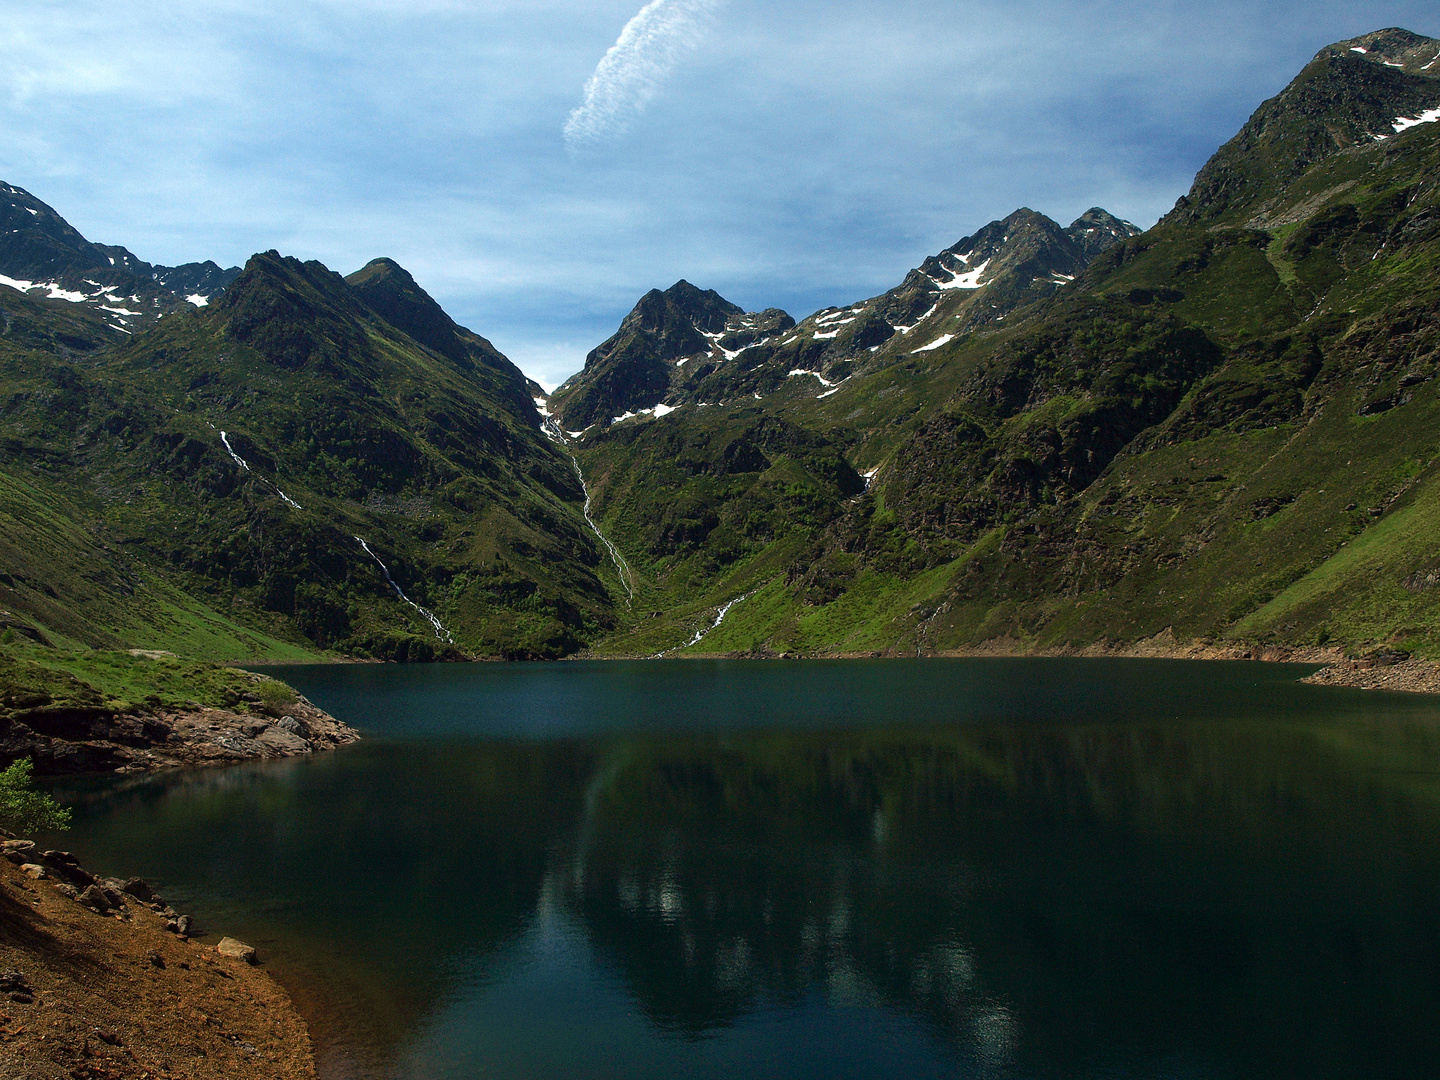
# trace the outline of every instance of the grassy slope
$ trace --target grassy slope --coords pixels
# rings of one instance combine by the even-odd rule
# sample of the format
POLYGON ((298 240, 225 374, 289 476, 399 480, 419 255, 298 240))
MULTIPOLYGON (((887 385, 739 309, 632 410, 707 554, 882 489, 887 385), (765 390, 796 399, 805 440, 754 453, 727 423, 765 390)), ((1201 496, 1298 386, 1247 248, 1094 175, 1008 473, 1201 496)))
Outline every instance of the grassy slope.
POLYGON ((287 658, 328 650, 420 660, 451 651, 417 610, 397 600, 379 567, 354 538, 364 536, 410 598, 438 613, 462 650, 482 655, 545 656, 571 651, 607 621, 611 597, 595 572, 600 555, 578 512, 582 496, 569 461, 541 433, 522 378, 473 334, 458 361, 424 347, 378 319, 340 278, 315 265, 260 255, 220 303, 169 318, 119 352, 98 349, 87 356, 0 340, 0 363, 8 393, 0 418, 5 462, 82 530, 125 556, 117 577, 145 582, 145 603, 111 602, 118 585, 86 586, 85 559, 31 562, 26 575, 35 587, 7 601, 74 642, 171 648, 201 656, 287 658), (252 470, 241 470, 219 441, 222 428, 252 470), (66 601, 45 607, 45 590, 66 601), (303 511, 283 501, 277 483, 303 511))
MULTIPOLYGON (((1143 638, 1173 626, 1181 636, 1344 644, 1361 650, 1386 641, 1440 656, 1433 592, 1414 577, 1440 566, 1435 459, 1440 440, 1435 364, 1440 360, 1440 237, 1433 226, 1440 204, 1424 182, 1440 168, 1436 125, 1325 159, 1296 178, 1263 185, 1215 221, 1171 221, 1102 258, 1073 288, 1018 315, 1003 333, 972 335, 919 358, 888 348, 873 371, 820 401, 789 384, 763 407, 830 438, 859 470, 882 467, 869 495, 820 509, 821 524, 747 559, 745 572, 703 573, 704 553, 690 557, 691 573, 660 592, 666 616, 607 645, 653 649, 684 642, 721 602, 764 585, 697 649, 813 651, 960 646, 1003 635, 1045 646, 1143 638), (1184 385, 1182 397, 1092 480, 1071 491, 1048 473, 1039 492, 1018 500, 999 485, 1008 466, 1044 464, 1045 443, 1106 402, 1096 392, 1118 359, 1116 343, 1102 341, 1072 390, 1050 393, 1032 370, 1020 387, 1032 400, 1008 415, 986 403, 1016 374, 1025 336, 1073 321, 1083 303, 1132 304, 1137 318, 1173 318, 1202 331, 1218 350, 1219 362, 1184 385), (985 449, 972 475, 938 481, 934 504, 947 513, 984 490, 997 491, 990 514, 946 544, 904 523, 908 471, 937 460, 968 461, 966 448, 924 440, 927 425, 948 408, 983 427, 985 449), (919 560, 902 557, 916 544, 926 549, 919 560), (835 579, 816 594, 821 570, 835 579), (1253 227, 1260 205, 1267 229, 1253 227)), ((659 505, 629 495, 622 514, 602 483, 598 503, 629 553, 640 548, 624 521, 650 521, 659 505)), ((604 469, 614 455, 613 435, 587 441, 586 467, 604 469)), ((710 505, 702 490, 691 488, 697 517, 710 505)), ((696 426, 694 412, 665 419, 696 426)))
POLYGON ((169 583, 82 524, 84 516, 49 485, 0 470, 0 561, 6 573, 0 580, 0 604, 34 624, 55 644, 63 647, 134 648, 180 651, 198 660, 252 659, 283 660, 318 659, 318 653, 242 626, 169 583))
POLYGON ((0 647, 0 712, 42 706, 101 707, 123 712, 137 708, 181 708, 197 704, 217 708, 244 708, 243 702, 259 700, 277 706, 296 701, 296 693, 282 682, 232 668, 165 655, 137 656, 127 652, 103 650, 62 650, 13 641, 0 647))

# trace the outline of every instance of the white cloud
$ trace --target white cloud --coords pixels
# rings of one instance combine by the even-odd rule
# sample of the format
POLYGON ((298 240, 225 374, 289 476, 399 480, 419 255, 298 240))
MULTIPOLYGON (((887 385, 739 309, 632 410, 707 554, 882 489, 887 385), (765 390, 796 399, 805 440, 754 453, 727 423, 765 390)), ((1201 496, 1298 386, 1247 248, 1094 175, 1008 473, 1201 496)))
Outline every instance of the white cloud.
POLYGON ((699 46, 712 13, 721 0, 653 0, 626 24, 615 44, 606 53, 585 86, 582 104, 571 112, 564 129, 565 138, 572 146, 623 133, 630 120, 656 95, 661 84, 684 55, 699 46))

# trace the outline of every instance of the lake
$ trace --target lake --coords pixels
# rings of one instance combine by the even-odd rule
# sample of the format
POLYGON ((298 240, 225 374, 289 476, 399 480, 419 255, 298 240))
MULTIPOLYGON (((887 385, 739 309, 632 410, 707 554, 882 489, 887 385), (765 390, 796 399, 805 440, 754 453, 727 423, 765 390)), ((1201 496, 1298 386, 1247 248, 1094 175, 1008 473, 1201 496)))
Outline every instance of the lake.
POLYGON ((206 935, 229 934, 254 944, 310 1021, 325 1079, 717 1078, 1434 1078, 1440 1063, 1440 704, 1429 698, 1304 686, 1294 665, 1134 660, 769 661, 286 667, 278 674, 368 737, 355 747, 313 758, 207 771, 65 780, 51 787, 76 810, 65 844, 94 871, 147 878, 206 935))

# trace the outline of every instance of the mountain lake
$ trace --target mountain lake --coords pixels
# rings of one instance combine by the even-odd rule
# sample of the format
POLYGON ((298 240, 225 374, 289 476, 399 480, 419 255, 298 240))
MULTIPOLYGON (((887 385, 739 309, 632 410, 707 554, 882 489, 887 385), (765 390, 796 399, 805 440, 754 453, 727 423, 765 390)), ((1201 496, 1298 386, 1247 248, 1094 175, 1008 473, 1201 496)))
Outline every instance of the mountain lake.
POLYGON ((76 810, 73 830, 48 842, 75 851, 94 872, 146 878, 211 941, 228 934, 253 944, 310 1023, 324 1079, 617 1078, 1370 1078, 1434 1077, 1440 1061, 1440 699, 1305 686, 1299 665, 1145 660, 976 660, 567 662, 544 664, 290 666, 274 672, 367 737, 344 751, 250 767, 62 780, 47 786, 76 810))

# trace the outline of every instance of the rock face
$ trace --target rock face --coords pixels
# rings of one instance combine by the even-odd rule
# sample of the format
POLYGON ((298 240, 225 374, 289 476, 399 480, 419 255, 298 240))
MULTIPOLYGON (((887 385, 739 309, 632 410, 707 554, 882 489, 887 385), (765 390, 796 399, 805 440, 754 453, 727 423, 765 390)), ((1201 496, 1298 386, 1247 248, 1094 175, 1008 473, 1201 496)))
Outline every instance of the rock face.
POLYGON ((1263 103, 1237 135, 1224 145, 1199 172, 1190 191, 1163 222, 1174 224, 1213 224, 1259 206, 1263 210, 1253 227, 1270 228, 1294 223, 1265 220, 1264 202, 1282 197, 1284 187, 1313 167, 1338 154, 1393 138, 1396 118, 1417 116, 1440 105, 1436 40, 1392 27, 1328 46, 1277 96, 1263 103))
POLYGON ((133 772, 187 765, 209 765, 303 755, 348 745, 361 738, 356 731, 301 698, 296 703, 284 705, 285 715, 273 717, 214 708, 117 713, 100 708, 39 708, 16 711, 0 720, 0 759, 33 758, 37 775, 108 771, 133 772))
POLYGON ((796 376, 812 375, 819 383, 801 380, 819 396, 854 375, 897 360, 945 334, 943 344, 961 334, 999 325, 1017 308, 1049 296, 1078 277, 1097 256, 1141 230, 1100 208, 1093 208, 1067 228, 1026 207, 928 258, 891 291, 847 308, 828 308, 797 323, 779 308, 747 313, 718 295, 682 281, 664 291, 647 293, 612 337, 588 355, 585 368, 554 393, 547 406, 568 432, 598 431, 637 415, 660 416, 683 406, 705 407, 746 398, 769 398, 796 376))
POLYGON ((52 208, 21 188, 0 182, 0 273, 7 285, 32 297, 84 306, 111 330, 131 333, 169 313, 204 304, 221 293, 240 272, 239 268, 222 269, 213 262, 193 263, 176 267, 156 266, 143 261, 124 248, 97 244, 86 239, 52 208))
POLYGON ((682 279, 666 291, 653 290, 642 297, 614 335, 588 354, 583 371, 558 390, 552 399, 552 409, 566 429, 579 429, 662 404, 670 391, 673 369, 691 359, 702 359, 747 346, 763 335, 788 329, 794 321, 779 309, 750 315, 712 290, 702 290, 682 279))

